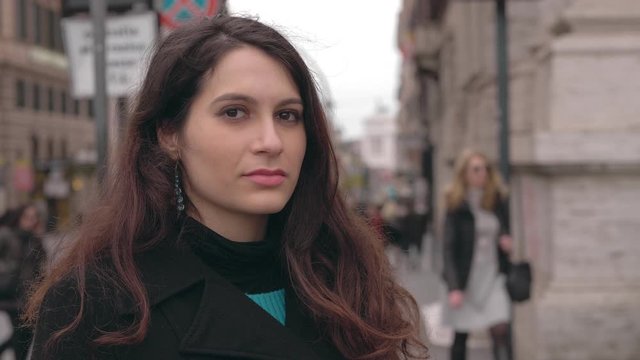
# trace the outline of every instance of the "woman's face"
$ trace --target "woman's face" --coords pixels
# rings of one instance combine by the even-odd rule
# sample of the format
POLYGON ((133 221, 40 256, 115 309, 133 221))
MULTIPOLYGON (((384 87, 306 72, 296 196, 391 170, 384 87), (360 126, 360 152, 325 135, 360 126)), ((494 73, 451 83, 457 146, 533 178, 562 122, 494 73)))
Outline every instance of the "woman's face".
POLYGON ((38 225, 39 219, 37 209, 32 206, 28 206, 24 211, 22 215, 19 220, 19 224, 18 225, 20 229, 25 231, 34 232, 38 225))
POLYGON ((466 177, 467 185, 474 188, 482 188, 486 185, 488 174, 488 167, 486 161, 481 157, 477 156, 473 156, 469 161, 466 168, 466 177))
POLYGON ((187 194, 200 214, 207 217, 222 215, 268 215, 281 211, 292 195, 298 180, 306 148, 306 136, 303 121, 303 105, 297 86, 284 66, 261 50, 250 46, 244 46, 233 50, 222 57, 214 71, 203 79, 202 89, 193 102, 183 128, 177 138, 180 159, 187 175, 183 177, 187 194))

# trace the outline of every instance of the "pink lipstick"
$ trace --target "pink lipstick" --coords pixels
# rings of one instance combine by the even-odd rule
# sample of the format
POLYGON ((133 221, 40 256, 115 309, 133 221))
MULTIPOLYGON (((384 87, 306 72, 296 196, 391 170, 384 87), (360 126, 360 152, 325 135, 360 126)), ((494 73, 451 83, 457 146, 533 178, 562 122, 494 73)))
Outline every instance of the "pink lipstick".
POLYGON ((279 169, 272 170, 268 169, 258 169, 248 173, 244 175, 251 181, 258 185, 269 187, 274 187, 280 185, 285 181, 287 174, 283 170, 279 169))

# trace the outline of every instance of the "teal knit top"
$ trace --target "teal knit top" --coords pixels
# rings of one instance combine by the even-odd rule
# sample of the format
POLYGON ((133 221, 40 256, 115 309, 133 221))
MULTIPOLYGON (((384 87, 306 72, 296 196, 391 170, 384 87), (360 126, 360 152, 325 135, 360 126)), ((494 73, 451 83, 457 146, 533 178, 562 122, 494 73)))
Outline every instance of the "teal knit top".
POLYGON ((286 318, 285 307, 285 294, 284 289, 279 289, 271 292, 255 294, 247 294, 247 296, 273 317, 277 320, 284 326, 286 318))

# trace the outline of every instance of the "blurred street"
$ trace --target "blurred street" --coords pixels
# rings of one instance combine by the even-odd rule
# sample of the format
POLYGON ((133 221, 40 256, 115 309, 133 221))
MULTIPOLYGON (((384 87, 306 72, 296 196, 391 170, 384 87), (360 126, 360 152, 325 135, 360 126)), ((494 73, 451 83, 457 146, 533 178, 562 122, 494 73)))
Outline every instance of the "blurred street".
MULTIPOLYGON (((443 232, 465 228, 464 223, 444 227, 446 215, 459 210, 474 221, 467 240, 446 237, 467 244, 485 243, 509 234, 512 261, 529 263, 533 280, 520 282, 531 291, 525 302, 512 307, 514 356, 518 360, 640 360, 640 134, 640 0, 396 0, 371 3, 363 0, 314 2, 242 0, 120 0, 116 1, 0 0, 0 230, 10 230, 0 235, 0 278, 38 269, 43 251, 24 251, 34 244, 52 256, 65 239, 60 234, 72 234, 98 204, 95 200, 114 161, 137 123, 136 103, 147 98, 137 93, 150 67, 148 61, 159 40, 195 18, 251 17, 277 29, 295 46, 312 73, 330 135, 339 169, 340 192, 349 208, 365 217, 379 234, 387 235, 392 245, 386 249, 397 278, 416 297, 428 331, 432 360, 448 360, 453 333, 440 322, 446 291, 441 277, 443 232), (477 215, 466 206, 481 193, 485 221, 489 226, 503 214, 499 234, 493 229, 483 242, 475 223, 477 215), (5 251, 20 237, 16 252, 5 251)), ((493 359, 489 335, 483 332, 468 337, 468 360, 493 359)), ((162 197, 182 212, 183 194, 177 165, 163 176, 181 191, 162 197)), ((11 335, 9 317, 0 310, 0 343, 11 335)), ((303 104, 307 141, 320 134, 307 125, 317 121, 303 104)), ((210 153, 224 160, 239 156, 231 146, 210 153)), ((469 260, 464 251, 452 252, 451 264, 469 260)), ((149 147, 166 151, 155 135, 149 147)), ((15 360, 12 351, 5 352, 0 360, 15 360)), ((496 307, 506 319, 506 301, 496 307)), ((305 153, 305 170, 315 159, 305 153)), ((164 118, 182 126, 172 113, 164 118)), ((289 151, 292 141, 282 141, 289 151)))

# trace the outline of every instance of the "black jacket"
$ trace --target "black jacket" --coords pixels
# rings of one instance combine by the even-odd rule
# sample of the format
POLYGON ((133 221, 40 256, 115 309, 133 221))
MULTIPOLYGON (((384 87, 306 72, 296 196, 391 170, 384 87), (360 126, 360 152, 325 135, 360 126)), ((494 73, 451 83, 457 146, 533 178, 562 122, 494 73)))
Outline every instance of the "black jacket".
POLYGON ((68 324, 78 311, 78 293, 72 280, 62 282, 50 290, 44 301, 36 329, 33 360, 52 359, 110 359, 162 360, 177 359, 260 359, 264 360, 287 359, 343 359, 334 346, 320 336, 319 332, 290 287, 286 288, 286 327, 282 325, 240 291, 206 265, 190 250, 176 245, 176 238, 170 238, 154 248, 136 257, 136 262, 148 295, 151 307, 150 325, 144 340, 139 344, 96 348, 88 341, 99 334, 97 329, 111 331, 124 327, 133 320, 135 305, 124 296, 101 285, 94 273, 88 274, 87 283, 88 294, 84 319, 77 329, 46 355, 44 345, 53 332, 68 324))
POLYGON ((14 311, 20 307, 25 301, 26 296, 32 283, 39 277, 41 270, 46 260, 46 253, 42 243, 42 239, 32 233, 18 229, 13 230, 3 226, 0 230, 0 300, 0 309, 8 311, 14 311))
MULTIPOLYGON (((475 229, 475 220, 468 203, 463 202, 459 207, 448 211, 445 219, 444 238, 444 263, 443 276, 449 291, 466 289, 472 262, 474 252, 475 238, 476 234, 475 229)), ((499 199, 494 210, 500 225, 499 235, 510 234, 510 228, 508 202, 507 200, 499 199)), ((496 238, 496 245, 498 253, 499 268, 500 272, 506 273, 508 271, 510 264, 507 253, 502 250, 499 245, 499 238, 496 238)))

